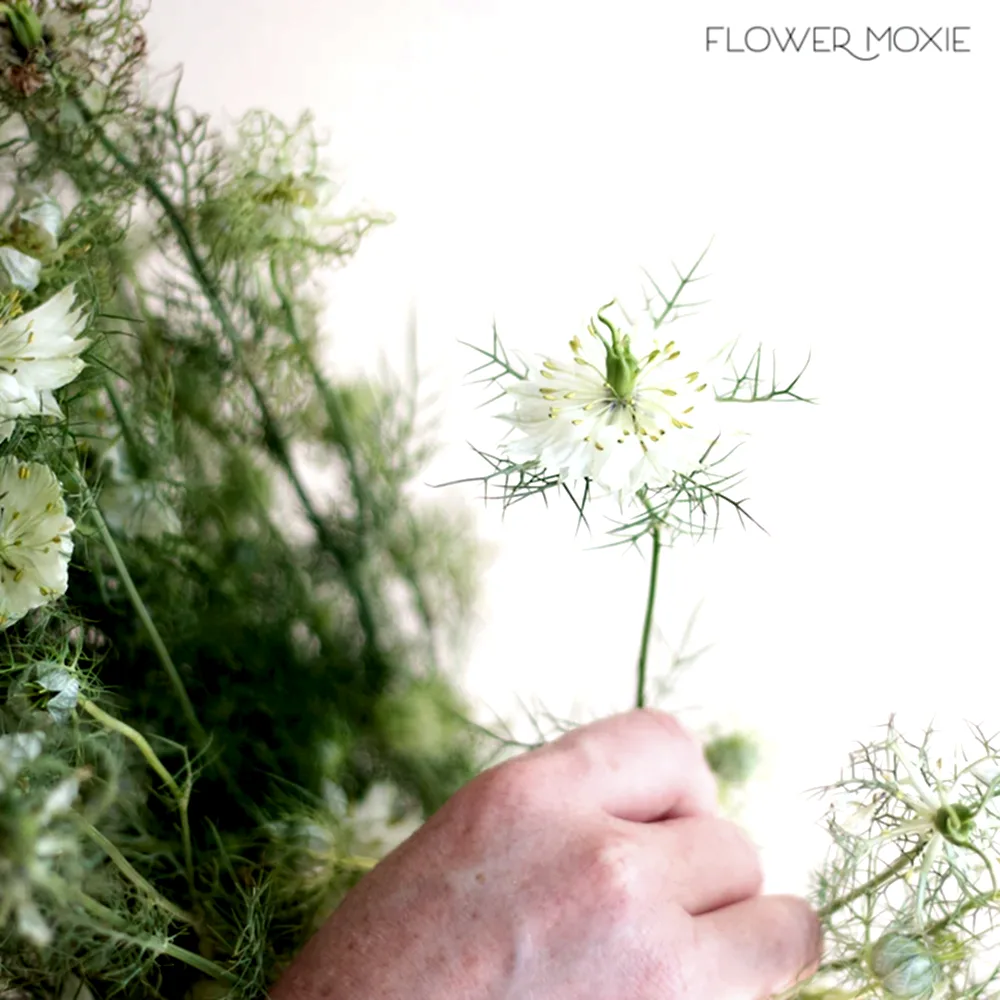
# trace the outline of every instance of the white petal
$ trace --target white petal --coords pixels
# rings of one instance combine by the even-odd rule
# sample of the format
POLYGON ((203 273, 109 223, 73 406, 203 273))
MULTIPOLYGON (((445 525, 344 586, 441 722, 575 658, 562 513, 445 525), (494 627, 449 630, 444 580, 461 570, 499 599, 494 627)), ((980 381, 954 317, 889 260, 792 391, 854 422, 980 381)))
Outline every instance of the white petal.
POLYGON ((17 909, 17 928, 19 933, 38 947, 44 947, 51 943, 52 937, 52 932, 34 902, 30 900, 19 902, 17 909))
POLYGON ((28 228, 30 233, 44 249, 53 250, 57 247, 59 234, 63 221, 63 213, 58 203, 50 196, 42 195, 31 202, 19 215, 19 220, 28 228))
POLYGON ((64 594, 68 584, 68 563, 73 547, 71 533, 76 525, 66 514, 60 483, 50 468, 39 463, 26 463, 10 457, 0 460, 0 492, 4 495, 0 508, 0 549, 4 557, 0 564, 0 627, 11 624, 32 609, 40 606, 64 594))
POLYGON ((75 776, 71 776, 58 783, 49 793, 46 798, 42 809, 39 814, 40 822, 45 825, 56 815, 69 811, 79 792, 79 779, 75 776))
POLYGON ((935 812, 942 805, 946 804, 944 797, 940 793, 936 795, 931 790, 924 779, 920 769, 919 762, 909 760, 907 755, 902 749, 898 740, 892 744, 892 752, 907 775, 907 779, 916 791, 921 800, 928 810, 935 812))
POLYGON ((24 765, 36 759, 41 754, 45 737, 43 732, 26 732, 0 735, 0 791, 4 788, 4 777, 14 780, 24 765))
POLYGON ((28 291, 33 291, 39 283, 42 265, 40 261, 9 246, 0 247, 0 290, 7 290, 16 288, 28 291))

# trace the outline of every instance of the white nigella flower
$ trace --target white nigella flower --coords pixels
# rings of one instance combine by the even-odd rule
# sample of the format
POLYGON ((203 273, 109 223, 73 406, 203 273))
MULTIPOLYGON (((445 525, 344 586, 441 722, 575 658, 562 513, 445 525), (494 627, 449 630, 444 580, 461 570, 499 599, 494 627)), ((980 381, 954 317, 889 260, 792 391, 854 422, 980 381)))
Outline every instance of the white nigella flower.
POLYGON ((0 291, 5 291, 16 288, 28 291, 33 291, 39 283, 42 265, 41 261, 10 246, 2 246, 0 250, 0 291))
POLYGON ((269 222, 275 236, 279 238, 289 238, 298 234, 311 223, 319 220, 322 207, 328 200, 332 190, 325 178, 309 175, 300 175, 290 172, 281 175, 264 187, 258 195, 258 202, 268 206, 272 213, 269 222))
POLYGON ((546 358, 529 365, 528 376, 505 389, 515 400, 514 412, 504 417, 521 435, 503 445, 507 457, 518 464, 536 462, 549 473, 571 482, 586 479, 610 492, 633 493, 644 486, 654 488, 672 483, 676 474, 687 475, 701 466, 704 455, 718 435, 714 393, 703 369, 689 361, 674 341, 658 341, 654 333, 624 334, 598 311, 598 324, 590 323, 587 337, 570 340, 571 355, 562 360, 546 358))
POLYGON ((838 825, 846 832, 862 840, 862 855, 891 840, 908 835, 916 835, 924 841, 917 878, 916 913, 918 924, 923 924, 928 879, 942 853, 953 866, 964 861, 958 854, 979 858, 996 886, 991 844, 982 835, 996 829, 1000 822, 1000 816, 986 807, 1000 785, 1000 776, 989 781, 972 766, 959 771, 950 785, 936 779, 932 790, 921 767, 926 758, 926 750, 921 750, 916 759, 911 759, 899 738, 892 735, 886 747, 892 766, 881 777, 877 792, 872 802, 856 807, 854 812, 838 825), (886 818, 878 825, 879 833, 865 835, 859 828, 862 823, 866 825, 880 815, 886 818), (983 839, 982 848, 974 842, 983 839))
POLYGON ((86 365, 79 356, 90 343, 88 339, 78 339, 86 323, 81 310, 76 304, 73 287, 69 285, 40 306, 0 324, 0 442, 11 436, 16 418, 42 415, 60 417, 61 411, 53 395, 53 391, 71 382, 86 365))
POLYGON ((0 460, 0 629, 12 624, 30 611, 61 596, 67 589, 69 559, 73 549, 71 533, 76 525, 67 515, 59 481, 49 467, 36 463, 25 463, 9 457, 0 460))

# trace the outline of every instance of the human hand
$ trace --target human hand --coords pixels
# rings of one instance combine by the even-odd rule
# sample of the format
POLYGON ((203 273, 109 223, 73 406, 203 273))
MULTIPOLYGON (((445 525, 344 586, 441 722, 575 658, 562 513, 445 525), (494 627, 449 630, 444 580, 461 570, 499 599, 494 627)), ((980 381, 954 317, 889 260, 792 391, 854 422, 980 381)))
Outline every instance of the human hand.
POLYGON ((543 747, 480 774, 362 880, 306 947, 271 993, 272 1000, 650 1000, 759 1000, 779 991, 816 966, 820 949, 820 925, 806 902, 796 897, 760 895, 762 876, 756 850, 741 829, 717 815, 715 782, 698 743, 669 714, 639 709, 584 726, 543 747))

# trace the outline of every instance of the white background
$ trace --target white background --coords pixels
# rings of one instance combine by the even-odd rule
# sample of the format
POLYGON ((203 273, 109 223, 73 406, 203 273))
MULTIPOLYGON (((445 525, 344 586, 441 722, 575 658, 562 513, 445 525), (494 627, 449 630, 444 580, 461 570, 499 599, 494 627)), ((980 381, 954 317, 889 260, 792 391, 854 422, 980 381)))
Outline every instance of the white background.
MULTIPOLYGON (((156 0, 148 22, 155 66, 186 65, 183 95, 200 109, 233 117, 256 105, 290 117, 310 106, 327 132, 345 209, 361 201, 396 214, 397 224, 374 235, 349 267, 331 279, 331 359, 337 372, 373 371, 380 357, 398 358, 412 307, 428 386, 443 391, 445 452, 427 479, 473 475, 481 469, 464 442, 495 445, 501 428, 474 410, 483 396, 460 385, 473 358, 456 340, 486 343, 494 317, 510 346, 557 350, 603 301, 638 293, 642 266, 668 283, 672 261, 688 266, 714 237, 700 291, 711 300, 685 329, 709 342, 766 342, 789 372, 813 352, 804 386, 821 405, 751 409, 744 455, 752 511, 770 534, 731 527, 712 542, 665 554, 654 664, 661 667, 700 600, 695 644, 715 643, 670 704, 695 726, 714 720, 751 727, 765 738, 768 758, 742 815, 764 850, 771 889, 798 891, 825 844, 803 789, 834 780, 854 740, 872 738, 893 710, 905 728, 965 718, 1000 729, 995 631, 997 595, 996 385, 1000 372, 996 322, 998 9, 989 3, 676 3, 533 0, 156 0), (840 54, 705 54, 706 24, 872 27, 966 25, 970 54, 913 53, 862 63, 840 54)), ((645 564, 638 553, 586 551, 602 539, 575 537, 569 513, 526 504, 501 525, 499 509, 479 510, 480 531, 495 547, 462 681, 481 703, 509 715, 518 699, 583 719, 628 706, 645 588, 645 564)), ((447 490, 448 503, 474 505, 471 487, 447 490)))

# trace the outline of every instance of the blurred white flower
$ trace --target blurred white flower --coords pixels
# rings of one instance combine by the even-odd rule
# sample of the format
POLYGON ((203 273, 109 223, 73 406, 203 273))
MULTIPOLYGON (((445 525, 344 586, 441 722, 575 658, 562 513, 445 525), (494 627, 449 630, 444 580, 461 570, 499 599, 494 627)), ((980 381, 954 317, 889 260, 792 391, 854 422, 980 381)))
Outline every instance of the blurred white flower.
POLYGON ((62 413, 53 395, 53 391, 71 382, 86 365, 79 356, 90 343, 88 339, 78 339, 86 323, 81 310, 75 303, 74 289, 71 284, 33 310, 10 319, 0 325, 0 441, 6 440, 12 432, 16 418, 42 415, 60 417, 62 413))
POLYGON ((342 789, 330 782, 324 786, 326 799, 332 813, 339 819, 348 824, 352 834, 353 846, 358 852, 381 856, 392 850, 413 834, 424 822, 417 810, 410 808, 400 809, 401 801, 398 789, 388 782, 380 781, 372 784, 361 801, 349 807, 342 789))
POLYGON ((5 925, 10 915, 14 914, 18 934, 41 948, 52 942, 52 931, 33 898, 36 884, 45 882, 55 861, 74 848, 73 839, 52 826, 54 820, 70 811, 79 791, 81 777, 77 773, 65 777, 39 798, 29 801, 30 785, 23 787, 16 782, 20 772, 40 755, 44 742, 44 734, 39 731, 0 736, 0 794, 6 794, 6 800, 0 803, 0 831, 4 836, 6 849, 0 856, 0 927, 5 925))
POLYGON ((135 478, 120 441, 105 456, 105 480, 100 493, 100 507, 107 524, 114 530, 129 538, 143 537, 154 541, 166 534, 182 534, 182 525, 176 510, 166 495, 162 484, 154 480, 139 480, 135 478))
POLYGON ((32 819, 32 826, 38 830, 28 857, 19 857, 13 871, 5 873, 8 877, 3 879, 5 892, 0 909, 0 926, 5 922, 4 909, 11 908, 15 913, 18 933, 38 947, 45 947, 52 942, 52 931, 33 899, 35 884, 45 881, 54 861, 73 848, 73 839, 63 833, 50 832, 46 830, 55 818, 69 812, 79 792, 79 777, 72 775, 60 781, 46 796, 41 808, 32 819))
POLYGON ((504 417, 520 435, 502 446, 507 458, 518 464, 536 462, 549 473, 571 482, 586 479, 610 492, 633 493, 644 486, 654 488, 670 484, 677 474, 686 475, 698 469, 719 432, 714 393, 704 370, 687 359, 674 340, 663 343, 652 329, 623 333, 599 312, 597 323, 589 324, 587 337, 570 340, 571 356, 558 360, 543 358, 528 367, 528 376, 505 389, 515 400, 514 412, 504 417))
POLYGON ((49 195, 37 192, 29 192, 29 200, 19 214, 15 227, 21 239, 27 240, 33 246, 45 252, 57 249, 59 236, 63 222, 63 213, 57 201, 49 195))
POLYGON ((40 261, 10 246, 2 246, 0 250, 0 291, 6 291, 17 288, 26 291, 33 291, 39 283, 42 265, 40 261))
POLYGON ((13 781, 24 766, 37 758, 40 754, 44 744, 44 734, 40 732, 26 732, 0 735, 0 793, 6 788, 8 782, 13 781))
POLYGON ((108 525, 128 538, 142 537, 155 541, 166 534, 179 534, 183 531, 180 519, 176 511, 162 495, 158 485, 153 482, 134 482, 128 483, 108 483, 101 492, 101 508, 108 525))
POLYGON ((76 525, 67 515, 60 484, 51 469, 38 463, 26 463, 10 457, 0 460, 0 628, 6 627, 21 618, 29 611, 61 596, 67 589, 69 559, 73 549, 71 533, 76 525))
POLYGON ((80 980, 76 975, 69 974, 63 984, 62 989, 59 995, 59 1000, 94 1000, 94 996, 88 985, 80 980))

